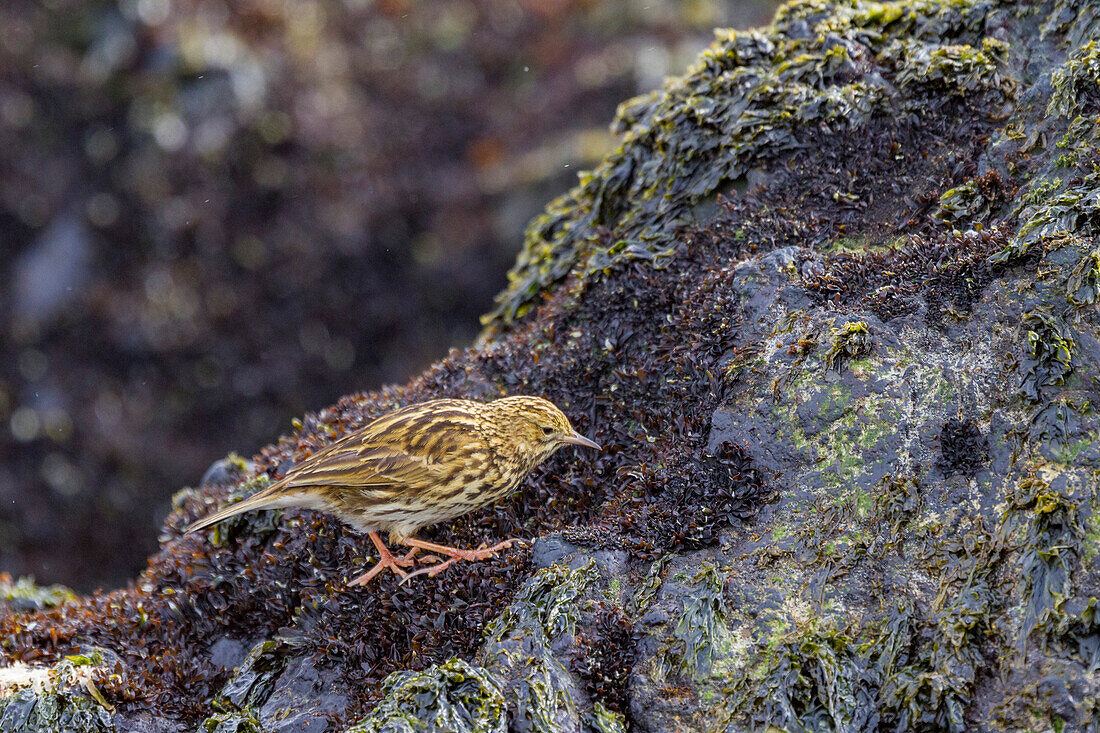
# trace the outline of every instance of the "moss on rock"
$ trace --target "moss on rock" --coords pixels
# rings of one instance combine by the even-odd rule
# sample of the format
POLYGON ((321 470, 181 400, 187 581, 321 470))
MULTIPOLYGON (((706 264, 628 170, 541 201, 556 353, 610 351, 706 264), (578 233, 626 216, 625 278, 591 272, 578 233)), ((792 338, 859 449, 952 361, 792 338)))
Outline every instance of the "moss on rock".
POLYGON ((890 2, 804 0, 784 6, 769 29, 723 33, 685 76, 620 108, 621 147, 533 223, 508 288, 477 347, 449 355, 409 384, 349 397, 297 423, 294 431, 221 480, 182 495, 164 528, 162 548, 133 587, 30 611, 0 610, 0 652, 6 662, 57 660, 92 643, 118 654, 117 669, 98 687, 125 719, 154 714, 174 724, 287 725, 304 711, 370 730, 428 730, 448 724, 524 730, 744 730, 1029 730, 1048 720, 1073 730, 1096 718, 1100 530, 1095 507, 1100 466, 1100 315, 1096 303, 1100 139, 1088 110, 1098 5, 1086 0, 1039 5, 973 0, 890 2), (185 524, 397 405, 444 395, 489 399, 519 391, 545 394, 606 448, 595 457, 559 453, 505 501, 425 532, 426 537, 467 547, 513 535, 535 543, 403 585, 386 576, 367 592, 344 585, 366 564, 371 546, 331 518, 301 510, 243 516, 222 535, 181 536, 185 524))

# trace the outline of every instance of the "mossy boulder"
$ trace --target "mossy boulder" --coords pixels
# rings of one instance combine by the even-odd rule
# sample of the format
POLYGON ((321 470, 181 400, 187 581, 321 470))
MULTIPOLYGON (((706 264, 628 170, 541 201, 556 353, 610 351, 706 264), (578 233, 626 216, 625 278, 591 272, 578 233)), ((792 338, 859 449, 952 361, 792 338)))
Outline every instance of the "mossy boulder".
POLYGON ((42 667, 91 644, 118 657, 90 676, 117 729, 441 731, 1088 730, 1099 717, 1100 556, 1100 313, 1097 308, 1100 171, 1096 2, 1018 4, 965 0, 884 3, 801 1, 786 5, 766 30, 724 32, 685 76, 619 109, 620 148, 533 223, 507 289, 475 348, 453 353, 407 385, 351 396, 296 423, 291 434, 178 498, 149 567, 128 589, 0 612, 0 655, 42 667), (456 395, 484 399, 513 393, 545 394, 606 448, 596 456, 562 451, 503 502, 424 533, 435 540, 471 546, 512 535, 533 540, 493 558, 404 584, 384 575, 366 589, 345 586, 370 563, 370 545, 329 516, 293 510, 245 515, 209 534, 182 536, 185 524, 389 409, 414 400, 456 395))

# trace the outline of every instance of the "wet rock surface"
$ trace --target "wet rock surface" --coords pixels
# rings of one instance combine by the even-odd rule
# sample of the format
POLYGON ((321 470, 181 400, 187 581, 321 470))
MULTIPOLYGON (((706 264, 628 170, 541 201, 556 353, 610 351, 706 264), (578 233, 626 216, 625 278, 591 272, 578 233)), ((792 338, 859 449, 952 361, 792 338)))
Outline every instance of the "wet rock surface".
POLYGON ((624 145, 531 229, 511 287, 475 349, 450 354, 407 385, 346 397, 246 463, 238 459, 199 490, 181 492, 148 568, 127 589, 0 615, 0 651, 8 663, 53 664, 83 644, 107 648, 118 658, 91 676, 119 728, 139 720, 210 730, 276 730, 287 719, 322 730, 400 731, 1025 730, 1087 730, 1096 718, 1100 525, 1097 513, 1100 376, 1096 202, 1100 189, 1096 118, 1095 6, 1085 2, 1019 6, 976 1, 832 4, 810 0, 786 5, 766 31, 723 34, 686 77, 619 111, 624 145), (493 559, 402 585, 385 575, 366 590, 344 586, 369 563, 370 544, 322 514, 291 510, 242 516, 199 536, 180 536, 186 524, 232 496, 260 489, 283 467, 398 404, 438 396, 491 397, 523 391, 547 395, 605 449, 595 457, 562 451, 503 502, 423 534, 468 547, 511 535, 533 540, 493 559))

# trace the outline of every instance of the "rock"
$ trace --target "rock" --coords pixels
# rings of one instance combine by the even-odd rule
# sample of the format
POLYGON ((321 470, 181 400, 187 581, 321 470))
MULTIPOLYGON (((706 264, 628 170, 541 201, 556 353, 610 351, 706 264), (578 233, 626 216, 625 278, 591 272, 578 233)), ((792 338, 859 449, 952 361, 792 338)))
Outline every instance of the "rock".
POLYGON ((243 476, 254 473, 255 467, 253 463, 242 458, 234 453, 213 463, 204 473, 200 481, 200 487, 229 485, 237 481, 243 476))
POLYGON ((350 701, 350 695, 331 670, 319 669, 315 662, 307 657, 299 657, 291 660, 276 681, 270 695, 259 709, 258 716, 266 731, 285 733, 319 733, 338 729, 333 724, 333 718, 345 714, 350 701))
POLYGON ((346 587, 374 550, 333 519, 304 509, 242 515, 218 532, 180 537, 179 529, 225 499, 223 485, 181 494, 158 553, 130 589, 64 601, 57 608, 0 615, 4 659, 57 658, 89 637, 118 653, 119 669, 99 687, 123 719, 156 713, 166 721, 226 730, 274 730, 291 725, 374 730, 660 731, 823 730, 1085 730, 1096 717, 1100 576, 1096 569, 1100 456, 1100 316, 1096 303, 1100 131, 1092 3, 1014 6, 976 1, 836 4, 803 0, 784 6, 772 28, 752 33, 724 32, 687 75, 619 110, 622 147, 532 225, 511 282, 476 349, 451 354, 408 385, 352 396, 298 423, 296 432, 261 452, 230 489, 234 498, 264 486, 276 468, 319 449, 397 404, 474 390, 545 393, 605 449, 595 456, 562 451, 503 502, 423 533, 435 540, 469 547, 515 535, 533 543, 404 584, 386 574, 367 589, 346 587), (264 639, 229 676, 214 660, 224 639, 264 639), (760 185, 732 199, 716 198, 750 169, 760 185), (717 214, 685 228, 682 224, 712 198, 717 214))
POLYGON ((233 669, 239 666, 245 659, 249 650, 245 643, 228 637, 221 637, 210 647, 209 656, 211 663, 226 669, 233 669))

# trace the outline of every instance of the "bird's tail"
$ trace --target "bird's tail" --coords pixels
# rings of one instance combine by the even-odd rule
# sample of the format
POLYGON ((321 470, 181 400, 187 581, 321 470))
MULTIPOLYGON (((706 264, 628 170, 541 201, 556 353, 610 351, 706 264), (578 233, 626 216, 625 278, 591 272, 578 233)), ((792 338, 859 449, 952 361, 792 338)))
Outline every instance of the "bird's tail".
POLYGON ((254 510, 285 507, 296 503, 293 496, 289 496, 283 486, 285 482, 279 482, 265 489, 242 501, 230 505, 212 514, 189 525, 184 532, 186 534, 206 528, 230 517, 254 510))

